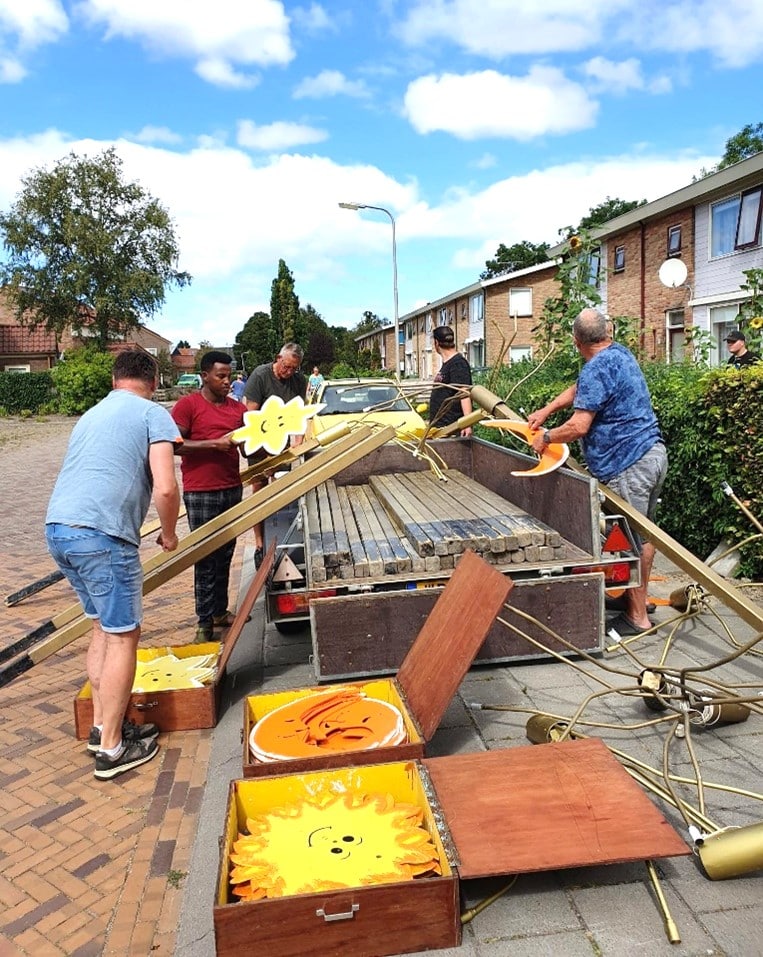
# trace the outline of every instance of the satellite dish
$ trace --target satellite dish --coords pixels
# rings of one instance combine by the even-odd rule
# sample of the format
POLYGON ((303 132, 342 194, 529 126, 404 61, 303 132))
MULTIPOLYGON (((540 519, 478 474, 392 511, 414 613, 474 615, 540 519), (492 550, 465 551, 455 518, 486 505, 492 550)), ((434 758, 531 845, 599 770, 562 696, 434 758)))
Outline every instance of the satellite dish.
POLYGON ((681 286, 685 283, 688 272, 685 264, 681 259, 672 258, 664 261, 659 268, 658 275, 661 283, 665 286, 671 288, 675 288, 681 286))

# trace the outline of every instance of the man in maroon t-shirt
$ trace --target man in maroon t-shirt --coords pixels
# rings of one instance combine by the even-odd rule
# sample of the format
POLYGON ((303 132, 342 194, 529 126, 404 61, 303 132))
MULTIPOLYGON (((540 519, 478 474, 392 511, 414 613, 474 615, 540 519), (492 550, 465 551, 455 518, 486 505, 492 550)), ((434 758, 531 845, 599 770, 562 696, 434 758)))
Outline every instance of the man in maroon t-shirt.
MULTIPOLYGON (((231 356, 221 351, 208 351, 202 358, 200 365, 202 386, 200 390, 181 397, 170 412, 184 440, 176 451, 182 458, 183 496, 191 531, 211 520, 242 500, 242 489, 239 464, 239 447, 231 442, 230 433, 242 425, 245 406, 229 396, 231 389, 231 356)), ((194 568, 195 605, 198 622, 196 642, 212 640, 214 627, 227 627, 232 621, 232 613, 228 611, 228 592, 231 562, 235 548, 235 540, 197 562, 194 568)))

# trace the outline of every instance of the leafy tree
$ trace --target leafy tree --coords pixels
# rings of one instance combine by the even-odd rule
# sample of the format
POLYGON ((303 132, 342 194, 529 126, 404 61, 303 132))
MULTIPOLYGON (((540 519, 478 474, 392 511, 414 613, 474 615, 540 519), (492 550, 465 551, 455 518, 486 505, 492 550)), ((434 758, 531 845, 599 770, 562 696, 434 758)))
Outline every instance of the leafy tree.
POLYGON ((295 286, 294 279, 284 260, 279 259, 278 274, 271 284, 270 325, 274 337, 271 343, 271 355, 277 354, 283 344, 290 341, 297 341, 297 335, 299 331, 299 300, 295 292, 295 286))
POLYGON ((616 198, 606 197, 605 201, 589 209, 589 213, 582 217, 577 227, 569 226, 559 229, 559 235, 565 239, 584 231, 588 231, 638 207, 646 204, 646 200, 626 201, 616 198))
POLYGON ((112 372, 114 357, 110 352, 101 351, 96 344, 67 351, 62 361, 55 365, 51 372, 57 395, 57 407, 62 414, 75 415, 84 413, 108 394, 112 387, 112 372))
POLYGON ((763 150, 763 123, 758 123, 754 125, 750 124, 745 125, 740 132, 731 137, 726 141, 724 154, 715 169, 720 170, 750 157, 763 150))
POLYGON ((535 244, 528 241, 523 241, 507 247, 502 243, 498 246, 494 259, 486 261, 486 269, 480 275, 480 279, 484 280, 521 269, 547 261, 549 244, 545 243, 535 244))
POLYGON ((168 350, 160 350, 156 358, 160 375, 160 383, 163 384, 167 383, 172 384, 175 378, 175 370, 168 350))
POLYGON ((272 333, 269 313, 262 311, 257 311, 249 318, 241 331, 236 335, 233 351, 238 367, 246 370, 251 371, 257 366, 273 359, 278 350, 273 344, 275 338, 272 333))
POLYGON ((311 335, 307 345, 305 356, 305 364, 307 369, 312 370, 313 365, 317 365, 322 369, 329 369, 335 360, 335 345, 333 337, 327 332, 317 331, 311 335))
POLYGON ((4 284, 19 319, 33 328, 40 325, 60 335, 67 326, 87 315, 95 331, 99 348, 104 349, 110 339, 120 336, 144 322, 163 305, 166 287, 190 284, 190 275, 175 268, 180 253, 168 211, 139 185, 123 181, 122 162, 112 146, 94 159, 70 153, 50 170, 39 168, 22 180, 23 189, 8 212, 0 214, 0 231, 9 257, 0 267, 0 283, 4 284))

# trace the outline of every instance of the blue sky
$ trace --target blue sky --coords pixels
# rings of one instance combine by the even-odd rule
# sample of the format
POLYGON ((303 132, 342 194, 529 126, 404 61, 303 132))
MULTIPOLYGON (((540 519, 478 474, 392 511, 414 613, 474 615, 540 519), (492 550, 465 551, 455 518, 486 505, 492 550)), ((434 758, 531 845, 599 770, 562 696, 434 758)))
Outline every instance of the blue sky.
POLYGON ((169 209, 182 250, 179 267, 194 275, 192 286, 168 294, 164 309, 147 323, 169 339, 229 343, 255 309, 268 310, 271 282, 283 257, 294 274, 299 301, 312 304, 330 325, 354 326, 367 308, 391 320, 393 312, 391 223, 384 213, 342 211, 341 200, 385 207, 395 216, 400 315, 476 280, 499 243, 557 241, 557 229, 573 223, 608 196, 651 200, 688 184, 694 174, 718 161, 728 137, 762 119, 763 2, 754 0, 484 0, 335 0, 299 4, 274 0, 0 0, 0 208, 11 205, 30 169, 51 166, 70 152, 92 156, 115 144, 128 179, 138 181, 169 209))

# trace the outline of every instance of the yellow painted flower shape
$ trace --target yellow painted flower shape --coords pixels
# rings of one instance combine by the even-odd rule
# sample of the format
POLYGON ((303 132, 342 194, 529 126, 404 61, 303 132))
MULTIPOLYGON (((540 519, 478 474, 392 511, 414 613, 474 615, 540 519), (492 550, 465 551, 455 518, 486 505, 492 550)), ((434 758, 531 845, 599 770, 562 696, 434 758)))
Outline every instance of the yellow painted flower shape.
POLYGON ((232 438, 235 443, 243 442, 245 454, 250 455, 262 447, 269 455, 277 455, 286 448, 290 437, 304 434, 308 420, 324 408, 326 404, 316 404, 306 405, 301 397, 296 397, 286 403, 278 396, 270 396, 259 410, 254 410, 244 413, 244 425, 232 433, 232 438))
POLYGON ((389 794, 365 794, 351 789, 344 794, 315 795, 247 820, 248 835, 240 835, 232 850, 230 880, 234 895, 246 899, 257 899, 408 880, 426 873, 442 873, 438 854, 428 832, 422 825, 423 810, 415 805, 396 803, 389 794))
POLYGON ((146 692, 195 688, 202 687, 214 678, 216 670, 216 655, 209 655, 179 658, 172 653, 149 661, 138 661, 132 691, 137 692, 146 692))

